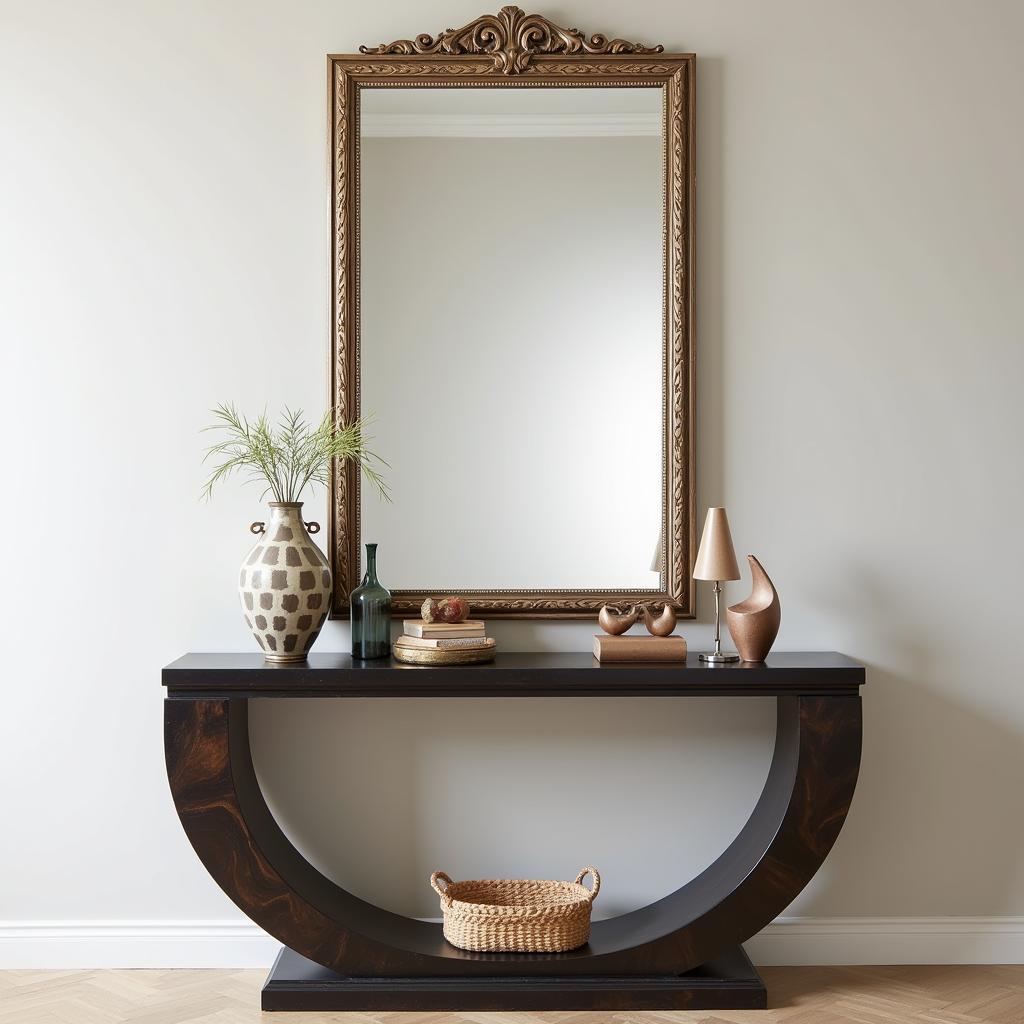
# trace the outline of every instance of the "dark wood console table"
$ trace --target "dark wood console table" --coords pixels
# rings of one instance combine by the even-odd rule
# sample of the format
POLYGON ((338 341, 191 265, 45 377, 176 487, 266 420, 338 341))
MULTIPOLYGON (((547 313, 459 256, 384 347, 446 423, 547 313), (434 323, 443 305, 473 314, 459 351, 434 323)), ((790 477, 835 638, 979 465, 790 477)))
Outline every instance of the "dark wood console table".
POLYGON ((774 919, 808 883, 831 848, 844 822, 856 784, 860 758, 862 665, 836 653, 773 653, 766 663, 705 666, 693 655, 681 665, 600 665, 588 654, 501 654, 492 665, 436 668, 403 665, 389 661, 355 663, 346 655, 317 654, 301 665, 268 666, 258 654, 190 654, 164 668, 166 761, 171 790, 184 830, 209 873, 246 915, 285 945, 262 992, 264 1010, 473 1010, 763 1008, 766 988, 739 945, 774 919), (361 900, 322 876, 290 843, 271 814, 256 779, 249 746, 248 701, 259 698, 703 696, 776 696, 778 736, 767 781, 749 820, 718 860, 674 893, 646 907, 594 925, 588 946, 563 954, 478 954, 459 950, 445 942, 439 924, 402 917, 361 900))

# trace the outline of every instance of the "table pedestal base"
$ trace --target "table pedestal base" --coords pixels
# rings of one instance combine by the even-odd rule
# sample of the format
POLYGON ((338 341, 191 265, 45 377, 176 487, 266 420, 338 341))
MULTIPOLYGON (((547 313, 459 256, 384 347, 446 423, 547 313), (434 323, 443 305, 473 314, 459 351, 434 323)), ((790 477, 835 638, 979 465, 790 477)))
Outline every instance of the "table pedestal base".
POLYGON ((476 977, 458 978, 345 977, 320 966, 286 947, 281 950, 262 990, 263 1011, 507 1011, 580 1010, 690 1010, 765 1009, 767 1004, 765 985, 740 945, 713 961, 684 974, 649 976, 476 977))

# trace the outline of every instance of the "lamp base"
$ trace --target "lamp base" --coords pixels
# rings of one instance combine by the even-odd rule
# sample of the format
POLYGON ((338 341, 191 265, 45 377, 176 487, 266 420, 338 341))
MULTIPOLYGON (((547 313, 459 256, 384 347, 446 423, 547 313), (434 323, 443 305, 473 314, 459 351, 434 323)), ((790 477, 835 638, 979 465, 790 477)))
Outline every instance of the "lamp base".
POLYGON ((701 653, 698 660, 712 664, 722 664, 738 662, 740 659, 738 654, 718 653, 701 653))

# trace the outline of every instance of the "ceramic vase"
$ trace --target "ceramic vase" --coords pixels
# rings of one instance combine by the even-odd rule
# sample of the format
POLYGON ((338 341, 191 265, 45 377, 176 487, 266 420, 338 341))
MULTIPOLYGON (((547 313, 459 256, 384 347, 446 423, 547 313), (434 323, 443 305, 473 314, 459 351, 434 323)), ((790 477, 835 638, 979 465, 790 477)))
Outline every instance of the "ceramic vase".
POLYGON ((765 660, 776 638, 781 622, 781 607, 777 591, 759 561, 752 555, 747 555, 752 577, 752 591, 748 599, 727 608, 727 624, 737 650, 742 660, 746 662, 761 662, 765 660))
POLYGON ((330 604, 332 581, 327 559, 310 537, 310 531, 318 532, 319 524, 305 524, 301 516, 302 502, 269 502, 270 518, 268 522, 253 523, 250 529, 260 537, 246 557, 240 571, 239 594, 246 622, 269 662, 295 662, 304 660, 324 624, 330 604))

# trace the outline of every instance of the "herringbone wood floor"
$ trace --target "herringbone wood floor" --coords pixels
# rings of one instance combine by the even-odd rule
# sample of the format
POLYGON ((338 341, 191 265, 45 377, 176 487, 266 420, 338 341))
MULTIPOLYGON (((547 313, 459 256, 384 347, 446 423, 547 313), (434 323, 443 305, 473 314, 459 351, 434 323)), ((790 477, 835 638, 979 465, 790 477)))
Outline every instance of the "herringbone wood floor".
POLYGON ((763 968, 771 1007, 768 1011, 671 1013, 515 1013, 261 1014, 258 1008, 263 971, 138 970, 134 971, 0 971, 0 1024, 302 1024, 604 1024, 822 1024, 1024 1024, 1024 965, 1002 966, 810 968, 763 968))

